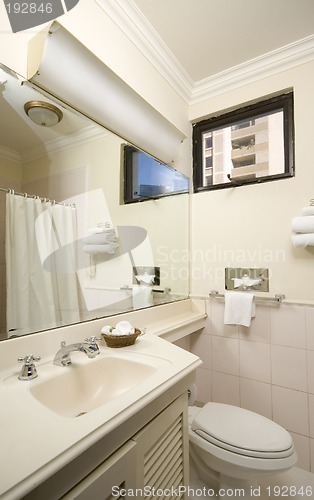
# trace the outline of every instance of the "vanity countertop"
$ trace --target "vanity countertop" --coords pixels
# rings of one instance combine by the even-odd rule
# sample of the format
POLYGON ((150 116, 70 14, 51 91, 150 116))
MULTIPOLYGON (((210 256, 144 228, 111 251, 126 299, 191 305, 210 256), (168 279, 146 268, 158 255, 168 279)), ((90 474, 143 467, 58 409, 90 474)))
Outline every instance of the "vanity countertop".
MULTIPOLYGON (((143 354, 168 361, 164 368, 153 374, 133 389, 79 418, 67 418, 53 412, 30 396, 29 389, 33 381, 19 381, 17 376, 21 367, 16 363, 15 369, 9 368, 1 372, 0 391, 0 428, 1 438, 0 457, 1 467, 0 498, 8 500, 18 499, 72 460, 139 411, 185 376, 193 372, 201 363, 198 357, 178 347, 159 337, 148 329, 148 333, 138 338, 135 344, 118 350, 119 351, 127 350, 128 353, 143 354), (16 379, 10 384, 4 382, 8 377, 12 378, 16 374, 16 379)), ((39 378, 42 364, 52 363, 53 355, 41 359, 36 365, 39 378)), ((100 345, 100 356, 116 349, 110 349, 101 340, 100 345)), ((71 367, 53 367, 62 370, 71 370, 71 367)), ((85 364, 85 355, 77 352, 75 356, 83 356, 85 364)), ((94 361, 86 358, 86 363, 94 361)), ((23 354, 19 351, 16 356, 23 354)), ((41 354, 34 351, 34 355, 41 354)))

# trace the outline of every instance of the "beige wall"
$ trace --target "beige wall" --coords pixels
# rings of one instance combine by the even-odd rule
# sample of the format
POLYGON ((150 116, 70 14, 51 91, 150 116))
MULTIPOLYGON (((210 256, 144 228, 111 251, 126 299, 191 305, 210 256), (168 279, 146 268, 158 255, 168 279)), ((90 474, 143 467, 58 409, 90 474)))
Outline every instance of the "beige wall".
POLYGON ((286 295, 287 299, 314 302, 313 275, 314 248, 297 249, 292 246, 290 239, 291 232, 290 227, 292 218, 301 214, 301 210, 314 196, 314 173, 312 148, 314 132, 313 120, 309 110, 314 109, 314 98, 312 86, 314 75, 314 63, 312 62, 261 80, 257 82, 197 104, 190 107, 190 119, 193 120, 288 88, 294 89, 295 126, 295 177, 266 183, 200 193, 192 195, 191 234, 192 269, 191 281, 193 294, 207 295, 211 289, 224 290, 224 267, 265 267, 270 269, 270 295, 281 293, 286 295))

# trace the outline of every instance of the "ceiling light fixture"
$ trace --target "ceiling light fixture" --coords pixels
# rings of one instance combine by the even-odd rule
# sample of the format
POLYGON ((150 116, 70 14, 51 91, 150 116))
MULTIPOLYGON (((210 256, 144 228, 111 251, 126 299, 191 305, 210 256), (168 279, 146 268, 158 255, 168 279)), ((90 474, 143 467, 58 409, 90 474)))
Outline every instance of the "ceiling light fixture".
POLYGON ((172 164, 178 158, 181 142, 185 139, 186 135, 174 125, 128 85, 124 81, 66 30, 61 27, 47 38, 42 60, 37 72, 30 80, 46 92, 58 96, 62 96, 62 100, 75 108, 80 112, 93 119, 121 137, 164 163, 172 164))
POLYGON ((29 101, 25 103, 24 108, 25 112, 30 119, 35 123, 40 126, 49 127, 53 126, 57 124, 62 120, 63 114, 60 109, 53 105, 49 103, 42 101, 37 101, 29 101))

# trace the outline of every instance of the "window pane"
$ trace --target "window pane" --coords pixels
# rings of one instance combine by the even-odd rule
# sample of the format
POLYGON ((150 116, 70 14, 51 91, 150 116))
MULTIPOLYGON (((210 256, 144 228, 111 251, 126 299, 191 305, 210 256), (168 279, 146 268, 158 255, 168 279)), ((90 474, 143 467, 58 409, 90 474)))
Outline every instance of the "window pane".
POLYGON ((293 175, 293 103, 292 92, 229 113, 210 119, 194 126, 193 135, 194 180, 195 191, 205 187, 210 188, 231 186, 241 182, 255 182, 293 175))
POLYGON ((125 146, 125 202, 138 201, 174 194, 188 192, 189 188, 189 179, 185 176, 169 166, 158 161, 149 155, 130 146, 125 146))

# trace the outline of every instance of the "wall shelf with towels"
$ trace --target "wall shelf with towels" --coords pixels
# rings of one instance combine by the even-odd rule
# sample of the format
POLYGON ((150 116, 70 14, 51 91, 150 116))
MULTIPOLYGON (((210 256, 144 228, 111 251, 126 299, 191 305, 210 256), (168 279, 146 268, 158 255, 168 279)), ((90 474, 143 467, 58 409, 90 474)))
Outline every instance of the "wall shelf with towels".
MULTIPOLYGON (((279 304, 282 303, 285 298, 285 295, 283 294, 277 294, 273 297, 263 297, 255 296, 255 301, 258 302, 260 301, 265 302, 265 301, 275 302, 279 304)), ((220 294, 219 292, 215 290, 211 290, 209 294, 210 297, 213 298, 224 298, 225 296, 224 294, 220 294)))

